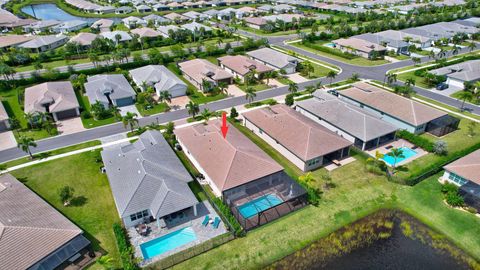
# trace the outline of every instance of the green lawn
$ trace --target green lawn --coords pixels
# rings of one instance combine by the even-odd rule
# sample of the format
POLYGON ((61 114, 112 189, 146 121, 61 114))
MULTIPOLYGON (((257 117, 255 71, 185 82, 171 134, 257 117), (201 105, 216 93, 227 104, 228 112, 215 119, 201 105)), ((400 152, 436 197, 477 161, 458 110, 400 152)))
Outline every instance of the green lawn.
MULTIPOLYGON (((86 128, 92 128, 114 123, 118 121, 118 119, 114 116, 112 116, 108 118, 100 120, 95 120, 92 115, 92 117, 88 118, 86 118, 82 116, 81 118, 83 126, 86 128)), ((78 100, 81 108, 86 111, 90 112, 90 103, 87 96, 81 94, 77 91, 75 91, 78 100)))
POLYGON ((243 83, 241 84, 237 84, 237 86, 243 91, 247 91, 245 90, 249 87, 253 88, 256 92, 269 89, 272 88, 267 85, 262 83, 252 84, 248 86, 243 83))
MULTIPOLYGON (((90 62, 89 58, 81 58, 83 59, 67 60, 62 60, 47 62, 42 63, 43 68, 54 68, 62 66, 74 65, 79 64, 86 63, 90 62)), ((30 71, 34 71, 35 69, 33 65, 27 65, 25 66, 19 66, 15 67, 15 71, 18 72, 30 71)))
POLYGON ((99 156, 100 149, 92 152, 87 152, 40 164, 17 170, 11 173, 16 177, 24 182, 26 185, 61 212, 72 221, 85 231, 85 235, 91 240, 95 250, 104 250, 114 259, 116 266, 119 266, 119 254, 116 245, 112 228, 113 222, 119 222, 118 214, 115 207, 108 181, 106 175, 100 172, 101 163, 97 163, 96 160, 99 156), (84 203, 77 206, 72 205, 65 208, 60 201, 57 192, 58 189, 67 185, 73 187, 75 191, 74 195, 78 197, 84 203))
MULTIPOLYGON (((478 105, 480 104, 480 100, 474 97, 470 98, 472 99, 467 99, 466 102, 468 102, 478 105)), ((450 97, 461 100, 462 101, 464 100, 459 97, 462 94, 459 94, 463 91, 459 91, 457 92, 456 92, 450 95, 450 97)))
POLYGON ((390 63, 386 60, 370 60, 359 56, 354 58, 355 59, 348 59, 338 56, 329 53, 316 50, 308 47, 299 42, 297 43, 291 43, 290 45, 294 46, 299 48, 313 53, 340 61, 349 64, 361 66, 373 66, 385 64, 390 63))
POLYGON ((14 134, 17 139, 21 136, 25 136, 33 138, 35 140, 46 138, 57 134, 56 128, 52 130, 50 135, 45 129, 28 129, 27 121, 24 116, 23 105, 19 101, 19 93, 22 93, 24 88, 15 88, 5 91, 0 91, 0 101, 4 106, 7 113, 10 117, 14 117, 19 120, 21 127, 20 133, 14 131, 14 134))
POLYGON ((408 71, 410 72, 400 73, 402 74, 397 74, 397 80, 405 82, 407 79, 412 78, 415 80, 415 85, 419 87, 427 89, 431 89, 433 87, 429 85, 428 85, 424 77, 419 76, 415 75, 415 71, 408 71))
POLYGON ((138 104, 136 104, 136 107, 141 115, 142 116, 148 116, 165 112, 169 110, 169 108, 168 104, 164 103, 160 103, 156 104, 150 108, 149 109, 145 108, 145 106, 138 104))
MULTIPOLYGON (((476 260, 480 259, 480 220, 471 214, 449 208, 443 203, 440 191, 440 185, 437 181, 438 174, 413 187, 404 186, 388 182, 384 177, 370 174, 365 169, 363 157, 355 156, 357 161, 335 170, 330 174, 336 187, 327 190, 323 189, 322 200, 318 207, 310 206, 249 232, 246 237, 239 238, 201 255, 177 265, 174 269, 259 269, 283 257, 303 248, 313 242, 344 226, 381 208, 399 208, 414 216, 445 235, 462 249, 467 250, 476 260)), ((244 128, 240 129, 244 133, 285 168, 288 174, 295 177, 301 174, 299 170, 272 148, 244 128)), ((318 186, 322 188, 321 175, 328 173, 323 168, 312 172, 318 186)))
MULTIPOLYGON (((77 150, 99 145, 102 143, 96 139, 95 141, 91 141, 79 144, 66 147, 46 152, 39 153, 33 155, 35 160, 66 153, 77 150)), ((7 163, 0 164, 0 167, 10 168, 11 167, 26 163, 31 161, 33 160, 29 157, 26 157, 22 158, 6 162, 7 163)))

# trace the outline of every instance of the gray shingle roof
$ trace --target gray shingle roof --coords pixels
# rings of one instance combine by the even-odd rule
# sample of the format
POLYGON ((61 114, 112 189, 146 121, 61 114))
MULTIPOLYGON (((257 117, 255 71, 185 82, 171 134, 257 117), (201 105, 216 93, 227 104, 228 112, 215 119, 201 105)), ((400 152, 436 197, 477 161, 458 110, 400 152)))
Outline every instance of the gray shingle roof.
POLYGON ((66 42, 68 38, 67 37, 62 35, 58 36, 51 35, 49 36, 39 36, 36 38, 23 44, 19 45, 19 47, 26 48, 34 49, 39 48, 43 46, 50 45, 59 41, 66 42))
POLYGON ((296 103, 297 106, 319 117, 323 120, 351 135, 364 141, 368 141, 396 131, 397 129, 395 126, 374 116, 363 109, 346 103, 340 100, 334 96, 320 91, 314 93, 315 98, 305 100, 296 103))
POLYGON ((202 28, 203 28, 205 32, 209 32, 213 29, 205 25, 197 23, 198 22, 193 22, 191 23, 182 25, 181 28, 188 30, 192 32, 197 32, 202 28))
POLYGON ((187 85, 179 78, 164 66, 160 65, 150 65, 131 70, 129 72, 133 79, 138 83, 144 82, 149 85, 153 85, 158 92, 163 91, 168 91, 175 87, 182 87, 187 88, 187 85))
POLYGON ((444 75, 451 78, 463 81, 475 81, 480 80, 480 60, 472 60, 466 62, 444 67, 430 71, 430 73, 438 75, 444 75))
MULTIPOLYGON (((0 176, 0 252, 1 256, 0 263, 0 269, 27 269, 57 250, 77 237, 82 237, 82 230, 75 225, 46 202, 11 175, 7 174, 0 176)), ((48 268, 52 270, 55 266, 48 268)))
POLYGON ((121 217, 127 217, 132 214, 149 209, 154 217, 158 218, 194 205, 198 202, 187 183, 193 180, 159 131, 147 131, 140 136, 139 140, 132 144, 106 149, 101 153, 112 191, 118 211, 121 217))
POLYGON ((110 93, 110 99, 118 99, 130 97, 135 97, 136 94, 134 90, 122 74, 108 74, 106 75, 97 75, 89 77, 86 84, 85 82, 85 90, 87 95, 89 99, 92 104, 97 100, 105 103, 109 103, 107 98, 105 95, 106 93, 110 93))
POLYGON ((250 56, 261 61, 269 64, 279 69, 281 69, 287 66, 292 63, 296 64, 301 61, 299 59, 294 57, 274 50, 269 48, 262 48, 257 50, 256 50, 246 53, 250 56))
POLYGON ((354 36, 355 38, 360 39, 384 46, 385 43, 387 46, 395 48, 402 48, 407 47, 410 45, 408 43, 402 40, 391 39, 380 35, 368 33, 364 34, 354 36))

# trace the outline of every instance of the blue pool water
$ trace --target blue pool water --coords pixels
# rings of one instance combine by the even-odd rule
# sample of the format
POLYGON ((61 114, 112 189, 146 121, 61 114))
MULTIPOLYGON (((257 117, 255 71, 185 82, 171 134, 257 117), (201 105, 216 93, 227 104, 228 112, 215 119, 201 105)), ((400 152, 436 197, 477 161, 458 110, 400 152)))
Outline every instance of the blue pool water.
POLYGON ((335 44, 333 43, 327 43, 323 45, 325 45, 325 46, 333 48, 335 47, 335 44))
MULTIPOLYGON (((417 152, 407 147, 402 147, 399 149, 402 149, 404 158, 397 158, 396 164, 397 162, 397 164, 414 156, 417 155, 417 152)), ((393 166, 393 165, 395 162, 394 158, 390 156, 386 155, 385 154, 383 158, 382 158, 388 165, 393 166)))
POLYGON ((197 237, 194 231, 191 227, 187 227, 163 236, 152 240, 143 244, 140 246, 144 259, 149 259, 171 250, 189 243, 196 240, 197 237))
POLYGON ((269 194, 260 197, 252 201, 246 203, 238 207, 238 209, 241 215, 246 219, 256 215, 258 213, 265 210, 273 207, 283 202, 283 200, 277 196, 273 194, 269 194))
MULTIPOLYGON (((57 5, 50 3, 42 4, 29 5, 22 8, 21 11, 38 19, 43 20, 53 20, 62 21, 81 20, 86 21, 92 23, 98 20, 100 18, 92 18, 75 16, 68 13, 59 8, 57 5)), ((119 23, 120 19, 118 18, 109 18, 119 23)))

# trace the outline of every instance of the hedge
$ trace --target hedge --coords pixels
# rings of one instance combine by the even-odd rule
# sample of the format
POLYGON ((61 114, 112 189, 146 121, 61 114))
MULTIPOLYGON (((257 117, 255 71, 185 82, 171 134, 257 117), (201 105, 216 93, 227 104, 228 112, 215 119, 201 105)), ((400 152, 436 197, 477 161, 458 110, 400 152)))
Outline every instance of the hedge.
POLYGON ((434 143, 433 143, 429 140, 420 136, 413 134, 405 130, 401 130, 397 132, 396 137, 404 139, 413 144, 423 149, 428 152, 433 152, 434 150, 434 143))
POLYGON ((217 206, 217 210, 219 210, 225 218, 226 218, 233 228, 236 236, 242 236, 244 233, 243 229, 240 224, 237 220, 233 215, 230 209, 220 198, 216 197, 212 199, 213 203, 217 206))
POLYGON ((123 267, 124 270, 134 270, 141 269, 136 265, 133 250, 130 245, 129 241, 127 238, 126 233, 123 227, 118 223, 114 223, 113 225, 113 229, 115 236, 123 267))

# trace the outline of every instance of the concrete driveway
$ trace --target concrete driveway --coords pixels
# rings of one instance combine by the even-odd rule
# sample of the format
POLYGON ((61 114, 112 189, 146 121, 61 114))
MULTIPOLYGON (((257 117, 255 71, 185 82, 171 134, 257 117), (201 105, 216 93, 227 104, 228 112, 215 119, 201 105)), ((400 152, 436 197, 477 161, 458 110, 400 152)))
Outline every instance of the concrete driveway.
MULTIPOLYGON (((279 80, 274 79, 270 79, 268 85, 268 86, 272 88, 286 86, 278 81, 279 80)), ((263 81, 266 85, 266 80, 264 80, 263 81)))
POLYGON ((228 95, 230 97, 235 97, 242 96, 246 95, 240 88, 235 85, 231 84, 232 85, 229 85, 227 89, 228 95))
POLYGON ((172 98, 171 102, 169 105, 171 109, 171 110, 175 110, 184 109, 187 104, 188 104, 190 100, 188 97, 189 96, 182 96, 178 97, 172 98))
POLYGON ((12 131, 7 131, 3 132, 0 132, 0 151, 3 150, 16 147, 17 145, 14 135, 12 131))
POLYGON ((290 79, 292 82, 297 83, 302 83, 308 81, 308 79, 302 76, 298 73, 294 73, 292 74, 286 75, 288 79, 290 79))
POLYGON ((126 112, 136 113, 140 119, 141 115, 137 109, 135 105, 129 105, 131 106, 127 106, 119 107, 121 116, 124 116, 128 113, 126 112))
POLYGON ((72 134, 78 132, 84 131, 85 129, 83 125, 80 117, 74 117, 76 118, 71 118, 63 120, 60 120, 56 122, 57 126, 57 131, 58 129, 59 134, 63 135, 68 134, 72 134))

